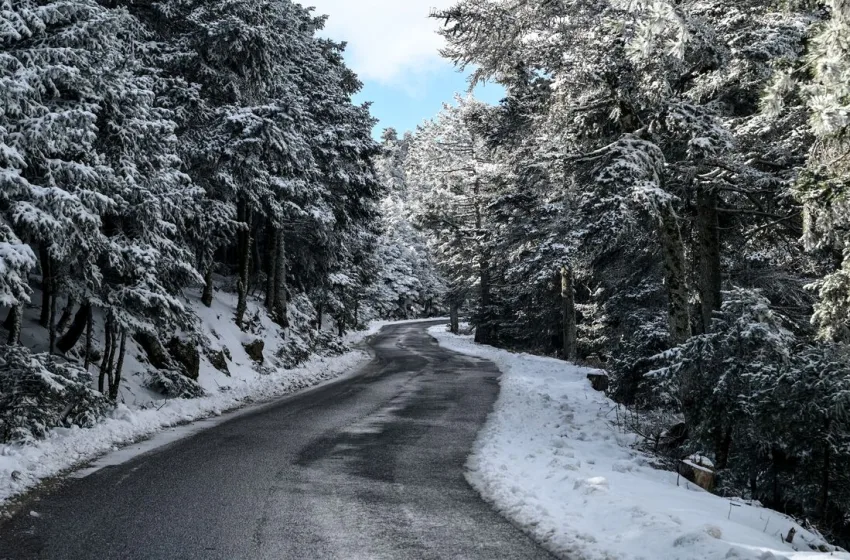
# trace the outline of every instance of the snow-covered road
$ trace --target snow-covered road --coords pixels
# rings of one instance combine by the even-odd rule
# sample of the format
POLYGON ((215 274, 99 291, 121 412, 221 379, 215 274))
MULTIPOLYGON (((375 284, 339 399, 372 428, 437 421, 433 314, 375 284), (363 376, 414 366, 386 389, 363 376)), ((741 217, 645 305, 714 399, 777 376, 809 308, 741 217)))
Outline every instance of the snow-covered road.
POLYGON ((382 559, 452 558, 511 559, 551 558, 549 554, 484 503, 464 479, 464 466, 477 434, 496 400, 498 369, 491 363, 442 349, 426 333, 426 325, 389 325, 371 342, 377 358, 356 375, 238 417, 151 452, 96 471, 82 478, 69 479, 51 492, 33 498, 17 516, 0 525, 0 558, 65 558, 302 559, 309 558, 382 559))

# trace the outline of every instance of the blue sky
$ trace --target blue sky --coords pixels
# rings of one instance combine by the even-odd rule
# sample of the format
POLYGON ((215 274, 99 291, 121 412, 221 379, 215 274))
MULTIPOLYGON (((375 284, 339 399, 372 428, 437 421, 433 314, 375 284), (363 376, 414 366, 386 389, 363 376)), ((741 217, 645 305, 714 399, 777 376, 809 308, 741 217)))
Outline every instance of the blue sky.
MULTIPOLYGON (((376 80, 365 80, 363 91, 354 98, 358 102, 372 101, 371 113, 380 121, 374 132, 377 139, 381 132, 386 127, 394 127, 400 132, 413 129, 424 120, 432 117, 438 113, 444 102, 452 100, 455 92, 465 92, 468 86, 464 75, 458 72, 449 65, 430 73, 425 81, 416 89, 410 89, 384 84, 376 80)), ((502 99, 504 92, 498 85, 490 84, 476 88, 474 96, 489 103, 496 104, 502 99)))
MULTIPOLYGON (((314 5, 317 13, 328 14, 329 20, 324 33, 331 38, 348 42, 346 60, 364 83, 364 89, 356 98, 357 102, 372 101, 372 114, 380 120, 375 132, 376 137, 384 127, 392 126, 400 131, 411 130, 424 120, 434 116, 445 101, 451 101, 456 92, 465 92, 467 88, 466 77, 440 57, 438 51, 443 43, 437 32, 439 22, 428 17, 432 8, 448 8, 455 0, 300 0, 306 5, 314 5)), ((476 96, 485 101, 496 104, 503 95, 503 91, 498 85, 490 84, 476 89, 476 96)))

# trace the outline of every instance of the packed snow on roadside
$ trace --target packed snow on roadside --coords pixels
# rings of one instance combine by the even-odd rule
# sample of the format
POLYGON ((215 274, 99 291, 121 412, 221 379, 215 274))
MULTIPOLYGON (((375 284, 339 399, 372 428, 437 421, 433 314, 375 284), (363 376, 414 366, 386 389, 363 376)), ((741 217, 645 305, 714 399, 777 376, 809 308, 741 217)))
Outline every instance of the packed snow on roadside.
POLYGON ((635 439, 617 430, 613 418, 616 404, 592 388, 585 375, 591 371, 558 360, 514 353, 475 344, 470 336, 454 336, 443 325, 429 330, 443 347, 493 361, 503 373, 500 396, 468 462, 468 480, 487 500, 554 552, 572 560, 718 560, 722 559, 781 560, 850 559, 850 554, 812 552, 812 546, 826 545, 822 538, 775 511, 716 496, 678 478, 676 473, 651 468, 647 457, 629 447, 635 439), (793 527, 796 531, 792 544, 782 541, 793 527))
MULTIPOLYGON (((211 309, 200 305, 196 296, 190 302, 200 319, 205 335, 214 349, 227 349, 230 355, 228 361, 229 375, 215 369, 206 355, 202 355, 198 383, 206 392, 205 396, 192 399, 166 398, 146 387, 148 367, 140 349, 130 343, 127 354, 125 379, 122 383, 119 404, 111 414, 92 428, 54 428, 46 439, 28 443, 0 444, 0 505, 17 495, 35 486, 42 480, 81 465, 125 445, 150 437, 167 429, 206 418, 219 416, 228 411, 267 401, 305 389, 355 371, 370 359, 367 352, 354 348, 340 355, 327 357, 314 356, 296 369, 283 369, 274 354, 284 337, 279 328, 253 303, 250 310, 258 324, 256 330, 261 334, 246 334, 239 330, 231 319, 236 303, 234 294, 218 293, 211 309), (249 357, 243 344, 260 338, 266 347, 264 364, 259 365, 249 357)), ((374 321, 367 330, 350 333, 341 341, 351 348, 390 323, 374 321)))

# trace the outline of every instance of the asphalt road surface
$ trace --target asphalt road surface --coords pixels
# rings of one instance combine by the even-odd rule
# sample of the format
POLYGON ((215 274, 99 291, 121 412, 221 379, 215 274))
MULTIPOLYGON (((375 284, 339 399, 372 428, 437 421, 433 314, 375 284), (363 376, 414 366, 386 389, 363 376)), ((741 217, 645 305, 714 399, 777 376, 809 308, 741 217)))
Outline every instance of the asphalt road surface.
POLYGON ((484 502, 464 479, 464 462, 498 393, 497 370, 491 363, 441 349, 426 332, 426 324, 389 326, 370 342, 377 357, 357 375, 287 399, 116 466, 108 467, 81 479, 69 479, 0 526, 0 558, 99 559, 347 559, 544 559, 553 558, 484 502))

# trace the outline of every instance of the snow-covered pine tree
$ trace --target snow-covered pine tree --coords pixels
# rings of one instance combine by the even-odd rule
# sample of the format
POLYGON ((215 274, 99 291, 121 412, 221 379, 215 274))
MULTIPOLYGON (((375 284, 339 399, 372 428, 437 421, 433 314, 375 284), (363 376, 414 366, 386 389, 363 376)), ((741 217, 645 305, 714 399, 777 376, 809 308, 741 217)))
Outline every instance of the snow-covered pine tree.
POLYGON ((401 139, 393 128, 383 132, 383 149, 380 157, 375 161, 378 175, 387 192, 380 208, 382 231, 376 250, 376 257, 379 264, 378 276, 366 294, 367 302, 378 316, 405 319, 429 315, 435 312, 444 291, 443 281, 435 269, 425 236, 411 224, 410 208, 411 203, 405 168, 412 136, 409 132, 401 139))
POLYGON ((42 322, 51 329, 59 278, 66 293, 91 290, 100 280, 95 261, 105 245, 101 216, 114 208, 115 202, 102 192, 110 173, 97 150, 97 121, 100 98, 99 77, 109 70, 109 57, 121 49, 122 41, 118 34, 129 22, 125 13, 106 11, 94 1, 75 2, 5 2, 2 11, 4 33, 2 60, 4 108, 1 118, 5 141, 1 196, 5 217, 19 238, 38 248, 42 280, 42 322), (73 268, 74 275, 61 274, 73 268))
POLYGON ((795 189, 796 196, 805 207, 805 226, 803 239, 808 250, 827 255, 832 262, 827 274, 813 285, 819 296, 813 321, 825 339, 850 340, 850 325, 847 320, 850 309, 850 237, 846 234, 850 209, 847 185, 850 179, 848 132, 850 128, 850 46, 850 4, 841 0, 828 0, 805 14, 810 22, 808 48, 794 63, 777 68, 773 82, 767 90, 764 101, 768 117, 774 119, 795 117, 801 114, 808 116, 810 130, 817 138, 808 154, 808 164, 795 189))
POLYGON ((438 265, 447 280, 449 305, 455 307, 474 292, 477 297, 474 319, 477 341, 485 343, 494 339, 491 263, 492 257, 488 206, 495 192, 495 181, 501 169, 475 124, 487 106, 475 99, 458 96, 454 105, 446 104, 439 115, 419 128, 410 147, 406 167, 416 223, 432 231, 432 249, 435 253, 438 265))

